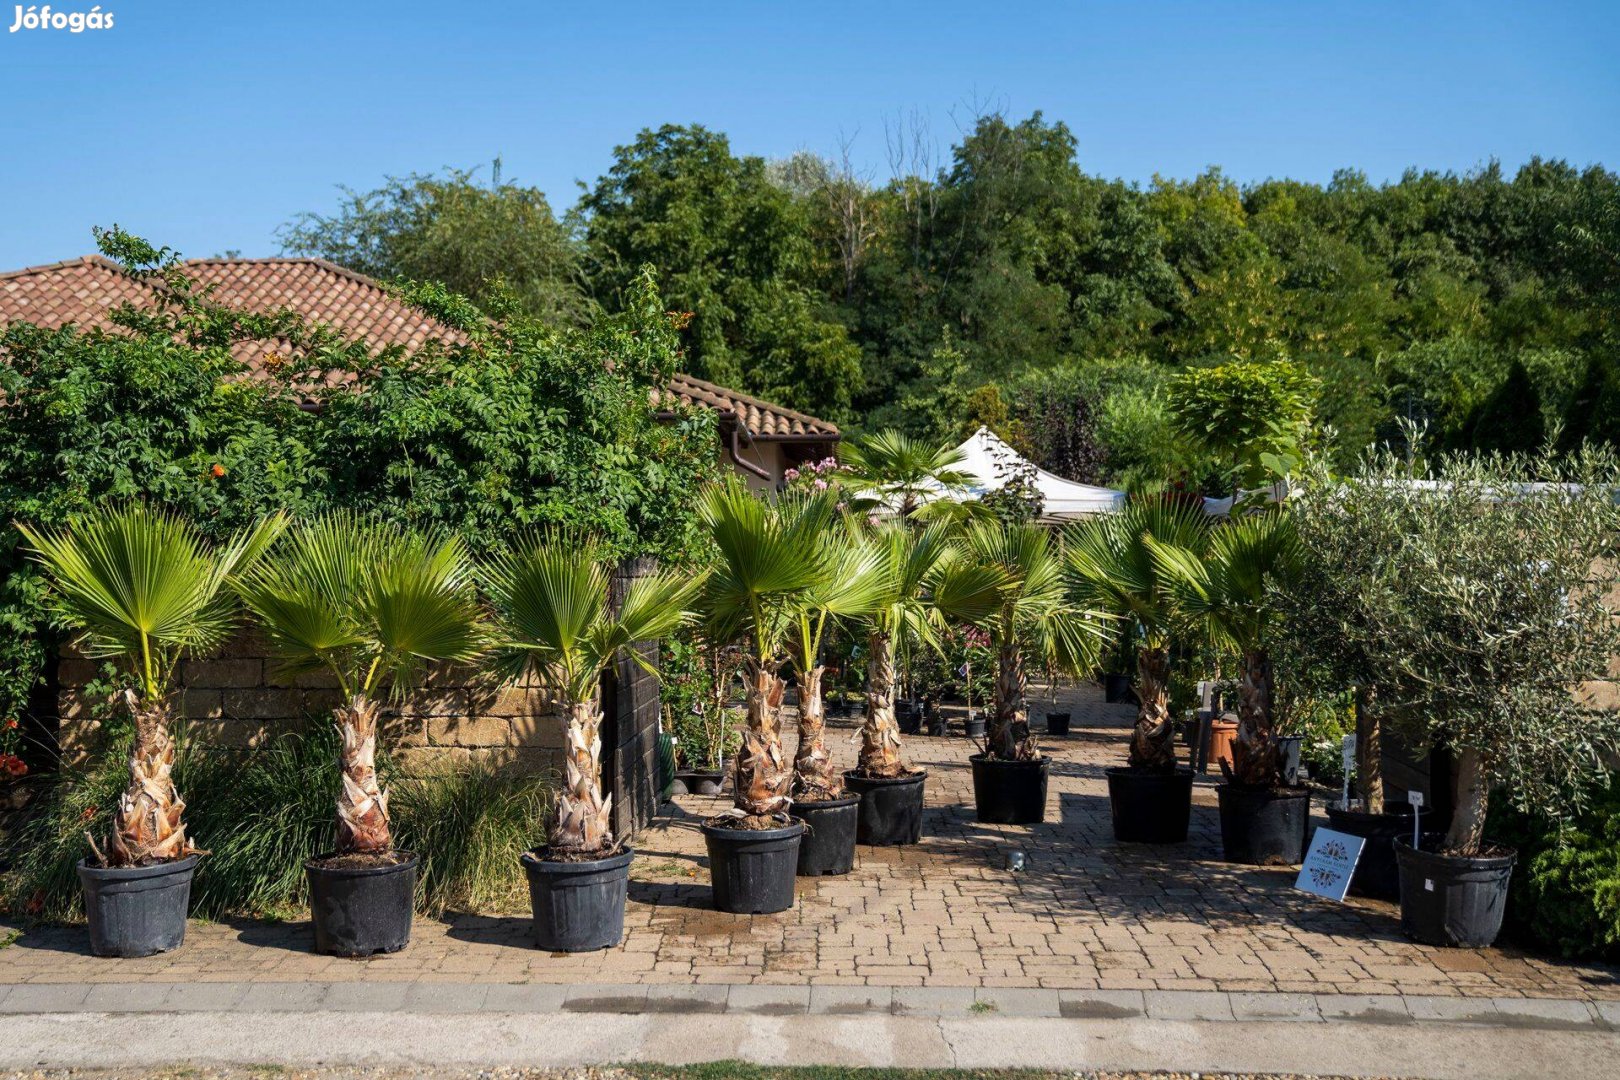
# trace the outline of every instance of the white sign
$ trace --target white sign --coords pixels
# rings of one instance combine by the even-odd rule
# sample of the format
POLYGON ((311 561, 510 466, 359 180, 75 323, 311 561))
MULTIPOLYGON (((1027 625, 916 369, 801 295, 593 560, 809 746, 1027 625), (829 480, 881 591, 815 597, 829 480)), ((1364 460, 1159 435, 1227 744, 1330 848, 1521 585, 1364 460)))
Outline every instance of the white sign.
POLYGON ((1344 735, 1341 744, 1344 777, 1341 806, 1348 810, 1351 804, 1351 777, 1356 773, 1357 736, 1352 733, 1344 735))
POLYGON ((1365 839, 1325 828, 1318 828, 1314 833, 1295 885, 1297 889, 1336 901, 1344 901, 1355 868, 1365 844, 1365 839))

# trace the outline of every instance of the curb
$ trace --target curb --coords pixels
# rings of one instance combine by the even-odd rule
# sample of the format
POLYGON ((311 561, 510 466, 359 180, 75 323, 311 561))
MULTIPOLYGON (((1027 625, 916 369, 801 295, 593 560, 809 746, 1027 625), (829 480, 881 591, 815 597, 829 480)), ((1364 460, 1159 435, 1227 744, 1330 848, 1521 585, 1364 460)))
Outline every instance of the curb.
POLYGON ((103 1013, 226 1013, 293 1012, 447 1013, 714 1014, 757 1016, 891 1016, 965 1019, 974 1017, 1229 1022, 1349 1023, 1383 1025, 1440 1024, 1522 1029, 1620 1032, 1620 1001, 1487 997, 1454 997, 1201 991, 1150 991, 734 985, 508 984, 436 982, 141 982, 0 984, 0 1015, 103 1013))

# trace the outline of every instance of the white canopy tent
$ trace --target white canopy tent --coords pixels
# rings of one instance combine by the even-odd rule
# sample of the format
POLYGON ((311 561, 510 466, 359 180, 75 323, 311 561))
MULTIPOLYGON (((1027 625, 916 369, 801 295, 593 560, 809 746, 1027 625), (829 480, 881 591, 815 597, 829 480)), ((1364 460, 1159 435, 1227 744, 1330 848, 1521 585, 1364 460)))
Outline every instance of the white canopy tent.
POLYGON ((941 497, 977 499, 992 491, 998 490, 1021 471, 1032 470, 1032 478, 1043 499, 1043 522, 1060 522, 1119 510, 1124 506, 1126 494, 1120 491, 1071 481, 1036 467, 986 427, 982 426, 958 447, 964 460, 954 468, 972 477, 965 491, 949 493, 941 492, 929 497, 927 501, 941 497))

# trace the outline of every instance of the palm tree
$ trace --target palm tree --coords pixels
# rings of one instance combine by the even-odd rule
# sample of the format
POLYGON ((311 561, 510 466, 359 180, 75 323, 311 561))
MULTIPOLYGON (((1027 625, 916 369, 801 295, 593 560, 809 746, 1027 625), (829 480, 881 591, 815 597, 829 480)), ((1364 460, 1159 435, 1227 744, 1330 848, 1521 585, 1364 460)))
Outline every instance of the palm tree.
MULTIPOLYGON (((552 532, 531 535, 491 562, 484 575, 498 624, 501 667, 512 677, 533 674, 555 695, 566 719, 565 769, 548 843, 553 854, 606 854, 615 847, 611 826, 611 796, 604 796, 601 780, 601 676, 622 649, 635 643, 658 639, 674 631, 686 617, 685 608, 703 580, 685 572, 665 571, 632 582, 617 613, 609 601, 610 572, 601 542, 592 537, 552 532)), ((630 656, 654 675, 657 671, 632 649, 630 656)))
POLYGON ((1062 557, 1046 528, 1026 523, 978 523, 969 527, 964 537, 965 558, 940 582, 940 607, 949 616, 978 626, 987 633, 997 656, 994 707, 986 744, 988 756, 1005 760, 1035 761, 1040 756, 1029 732, 1026 696, 1025 654, 1037 656, 1045 670, 1078 674, 1095 667, 1106 632, 1105 617, 1071 604, 1064 582, 1062 557), (979 583, 956 579, 964 574, 979 574, 979 583))
POLYGON ((1132 621, 1142 632, 1137 654, 1139 710, 1129 750, 1129 764, 1135 768, 1173 771, 1175 764, 1168 690, 1171 638, 1177 627, 1176 595, 1149 546, 1147 537, 1200 554, 1206 549, 1208 530, 1207 517, 1200 506, 1181 501, 1156 499, 1131 502, 1121 513, 1097 516, 1073 528, 1066 546, 1071 593, 1078 602, 1132 621))
POLYGON ((135 725, 128 787, 119 800, 106 850, 95 853, 105 867, 132 867, 182 859, 196 851, 186 833, 182 802, 171 779, 176 750, 171 733, 172 687, 176 667, 183 658, 211 652, 222 644, 237 624, 238 607, 227 583, 262 555, 284 528, 284 518, 274 516, 238 533, 217 549, 208 544, 180 517, 134 505, 96 512, 57 530, 17 526, 49 573, 52 585, 46 601, 58 619, 83 631, 78 643, 88 657, 117 660, 134 683, 122 693, 135 725))
POLYGON ((831 623, 872 613, 881 599, 883 586, 881 554, 873 546, 863 543, 853 522, 832 512, 834 496, 784 497, 775 510, 785 518, 815 517, 821 528, 813 534, 822 551, 819 579, 798 597, 787 632, 787 643, 795 674, 799 708, 799 740, 794 762, 794 798, 815 803, 840 798, 843 785, 825 746, 821 651, 826 630, 831 623))
POLYGON ((737 811, 745 818, 764 819, 782 817, 791 804, 792 771, 786 766, 781 745, 779 711, 786 687, 778 672, 787 657, 787 642, 796 617, 829 574, 830 549, 820 536, 833 519, 832 503, 820 502, 795 514, 778 513, 746 489, 734 476, 705 490, 698 510, 716 550, 716 564, 704 587, 700 601, 707 630, 718 640, 746 639, 746 726, 735 766, 734 797, 737 811))
POLYGON ((1287 585, 1300 570, 1304 552, 1291 517, 1278 509, 1238 519, 1214 530, 1203 559, 1196 551, 1149 536, 1145 541, 1179 608, 1206 629, 1212 643, 1240 654, 1239 726, 1232 756, 1236 782, 1257 787, 1273 787, 1279 780, 1279 755, 1273 723, 1273 672, 1269 646, 1279 613, 1271 600, 1274 588, 1287 585))
POLYGON ((873 494, 883 505, 895 508, 902 519, 911 516, 926 498, 963 490, 972 482, 973 476, 957 467, 965 460, 961 449, 949 446, 936 446, 891 429, 874 434, 844 448, 841 457, 850 470, 852 485, 873 494))
POLYGON ((426 664, 474 662, 485 649, 486 630, 474 587, 474 569, 462 541, 452 536, 422 533, 341 511, 296 527, 276 550, 241 576, 236 586, 248 608, 258 617, 285 673, 296 675, 326 670, 335 676, 345 700, 333 710, 341 736, 340 759, 342 782, 337 804, 337 854, 385 857, 392 853, 387 797, 376 777, 379 694, 388 691, 401 698, 415 683, 426 664))

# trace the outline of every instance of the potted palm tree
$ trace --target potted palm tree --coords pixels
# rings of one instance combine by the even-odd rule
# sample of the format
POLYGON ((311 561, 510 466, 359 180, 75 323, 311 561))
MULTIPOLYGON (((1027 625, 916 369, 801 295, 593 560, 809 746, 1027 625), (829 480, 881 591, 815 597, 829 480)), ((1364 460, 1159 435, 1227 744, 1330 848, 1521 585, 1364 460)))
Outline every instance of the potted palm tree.
POLYGON ((747 639, 744 667, 746 722, 733 770, 733 808, 703 824, 715 903, 718 909, 735 913, 768 913, 791 908, 803 823, 789 816, 794 773, 785 760, 780 733, 780 711, 786 687, 779 671, 787 658, 788 635, 796 614, 816 587, 828 577, 829 549, 819 534, 832 523, 832 504, 818 503, 819 510, 785 514, 767 505, 733 477, 704 491, 698 512, 715 549, 715 563, 699 599, 706 627, 719 640, 747 639))
POLYGON ((983 752, 971 757, 977 818, 982 823, 1027 824, 1044 821, 1049 760, 1041 755, 1029 730, 1025 654, 1036 655, 1047 670, 1079 674, 1094 668, 1106 631, 1104 621, 1092 612, 1075 608, 1066 594, 1062 559, 1047 530, 1033 524, 980 522, 969 527, 964 539, 965 557, 950 567, 936 592, 938 605, 948 616, 977 626, 987 633, 996 662, 993 707, 983 752))
POLYGON ((488 637, 475 589, 474 568, 461 541, 451 536, 421 533, 340 511, 293 528, 276 550, 256 563, 236 581, 239 594, 260 623, 286 674, 300 675, 324 671, 334 676, 344 699, 333 711, 340 738, 335 848, 306 862, 316 951, 348 956, 397 951, 409 944, 417 862, 415 854, 393 848, 387 797, 376 772, 381 694, 402 698, 416 683, 427 664, 472 662, 482 654, 488 637))
MULTIPOLYGON (((537 944, 546 951, 587 951, 615 946, 622 938, 632 848, 615 840, 611 825, 611 797, 602 792, 600 679, 621 650, 634 643, 662 638, 677 628, 701 579, 683 572, 666 571, 633 580, 617 613, 609 603, 610 572, 599 540, 558 532, 529 536, 490 562, 483 575, 497 621, 500 668, 509 678, 534 677, 553 694, 565 721, 564 771, 545 845, 520 857, 529 881, 537 944)), ((629 654, 652 674, 657 670, 633 650, 629 654)))
POLYGON ((853 869, 860 796, 846 794, 841 774, 834 769, 825 741, 822 646, 831 624, 871 612, 880 597, 883 581, 878 550, 862 542, 852 521, 831 512, 836 506, 830 495, 784 497, 777 512, 788 517, 811 515, 818 519, 810 533, 824 550, 817 564, 823 576, 800 595, 790 614, 786 638, 795 678, 799 716, 798 744, 794 760, 792 816, 806 824, 798 855, 798 875, 807 876, 847 873, 853 869))
POLYGON ((1075 527, 1068 537, 1066 560, 1071 593, 1077 602, 1134 622, 1140 630, 1137 649, 1137 716, 1131 739, 1127 766, 1107 769, 1115 839, 1126 842, 1175 843, 1186 840, 1190 816, 1192 771, 1176 765, 1169 696, 1170 648, 1177 617, 1174 593, 1153 556, 1146 536, 1201 555, 1207 542, 1208 523, 1202 508, 1181 500, 1157 499, 1130 502, 1120 513, 1096 517, 1075 527))
MULTIPOLYGON (((866 637, 866 704, 857 766, 843 775, 848 788, 861 794, 857 841, 875 846, 916 843, 921 834, 926 771, 912 767, 903 759, 901 735, 894 708, 896 642, 907 633, 929 644, 937 638, 931 619, 933 584, 952 557, 951 526, 939 521, 917 532, 897 521, 873 527, 865 542, 876 556, 878 589, 874 604, 859 620, 866 637)), ((961 576, 963 588, 972 581, 961 576)))
POLYGON ((129 785, 114 809, 112 830, 103 847, 90 838, 92 856, 78 862, 93 954, 135 958, 174 949, 183 943, 191 883, 200 852, 186 832, 184 805, 171 778, 176 756, 172 729, 174 676, 181 659, 214 651, 236 626, 238 607, 227 583, 263 553, 285 525, 280 517, 266 519, 215 549, 181 518, 135 504, 88 515, 59 530, 17 525, 50 576, 47 603, 59 621, 80 631, 78 646, 90 657, 115 660, 131 680, 121 697, 133 723, 129 785))
POLYGON ((1303 860, 1309 820, 1309 789, 1302 785, 1287 788, 1282 781, 1281 757, 1274 712, 1274 678, 1271 648, 1279 619, 1276 593, 1293 585, 1303 556, 1292 518, 1280 509, 1239 518, 1213 530, 1205 555, 1147 536, 1145 541, 1180 611, 1204 630, 1214 647, 1235 651, 1239 657, 1238 718, 1228 782, 1217 788, 1224 850, 1227 861, 1264 865, 1293 865, 1303 860))
POLYGON ((841 455, 848 472, 848 484, 871 500, 907 519, 930 499, 964 490, 972 481, 972 475, 960 468, 965 456, 958 447, 937 446, 890 428, 842 447, 841 455))

